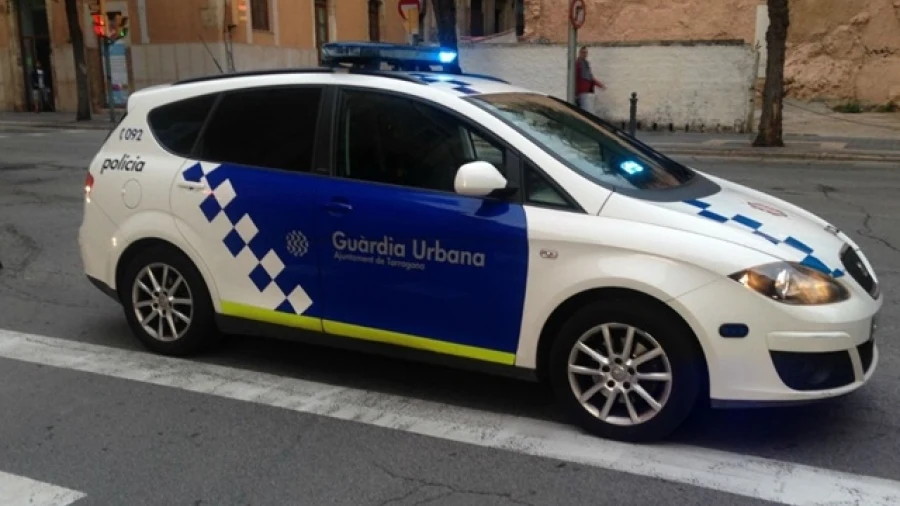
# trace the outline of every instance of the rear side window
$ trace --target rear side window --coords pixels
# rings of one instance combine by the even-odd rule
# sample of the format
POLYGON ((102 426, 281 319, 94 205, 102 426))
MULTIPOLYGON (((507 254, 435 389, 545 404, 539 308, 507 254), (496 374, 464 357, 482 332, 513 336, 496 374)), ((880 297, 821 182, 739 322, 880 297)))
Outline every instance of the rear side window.
POLYGON ((148 116, 149 125, 159 143, 168 150, 180 156, 189 157, 199 134, 218 94, 210 94, 180 101, 165 105, 152 110, 148 116))
POLYGON ((208 161, 302 172, 312 172, 316 128, 322 89, 317 87, 279 87, 243 90, 226 94, 219 103, 203 135, 199 151, 199 158, 208 161))

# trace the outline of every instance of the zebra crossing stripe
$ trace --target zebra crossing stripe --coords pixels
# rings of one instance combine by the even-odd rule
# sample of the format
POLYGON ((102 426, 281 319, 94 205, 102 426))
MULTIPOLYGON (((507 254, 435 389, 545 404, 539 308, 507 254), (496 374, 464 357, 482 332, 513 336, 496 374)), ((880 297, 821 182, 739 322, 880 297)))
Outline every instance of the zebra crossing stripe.
POLYGON ((84 493, 24 477, 0 471, 0 505, 9 506, 67 506, 85 497, 84 493))

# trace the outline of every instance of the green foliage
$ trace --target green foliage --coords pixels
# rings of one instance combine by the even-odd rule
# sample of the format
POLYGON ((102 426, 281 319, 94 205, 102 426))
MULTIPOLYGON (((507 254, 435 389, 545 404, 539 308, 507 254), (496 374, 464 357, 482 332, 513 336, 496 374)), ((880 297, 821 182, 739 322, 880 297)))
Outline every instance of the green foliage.
POLYGON ((900 111, 900 105, 899 105, 893 101, 890 101, 886 104, 880 105, 876 107, 875 112, 884 112, 889 113, 896 112, 900 111))
POLYGON ((863 112, 863 108, 861 104, 857 101, 852 101, 837 105, 832 108, 833 111, 841 113, 859 113, 863 112))
POLYGON ((874 105, 870 104, 863 104, 855 100, 833 106, 832 110, 839 113, 848 113, 852 114, 859 113, 868 112, 891 113, 900 111, 900 105, 893 101, 890 101, 885 104, 874 105))

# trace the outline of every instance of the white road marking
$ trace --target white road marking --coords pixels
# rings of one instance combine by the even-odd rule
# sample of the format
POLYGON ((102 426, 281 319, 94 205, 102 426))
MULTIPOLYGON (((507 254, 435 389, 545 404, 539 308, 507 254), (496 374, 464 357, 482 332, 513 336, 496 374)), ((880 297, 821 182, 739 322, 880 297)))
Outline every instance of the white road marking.
POLYGON ((450 406, 432 402, 243 370, 82 343, 63 339, 0 330, 0 357, 174 388, 362 423, 449 440, 562 460, 792 505, 837 504, 859 504, 869 506, 900 504, 900 482, 763 458, 683 445, 634 445, 604 440, 586 435, 567 425, 450 406))
POLYGON ((36 132, 32 133, 24 134, 31 137, 43 137, 47 135, 45 132, 36 132))
POLYGON ((66 506, 87 496, 84 493, 38 481, 28 478, 0 471, 0 504, 7 506, 66 506))

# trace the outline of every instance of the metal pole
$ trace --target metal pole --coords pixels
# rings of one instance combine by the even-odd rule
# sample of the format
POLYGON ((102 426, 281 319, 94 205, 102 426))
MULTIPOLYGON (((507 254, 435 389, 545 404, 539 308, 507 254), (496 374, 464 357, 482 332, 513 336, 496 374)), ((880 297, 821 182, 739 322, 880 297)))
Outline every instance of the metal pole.
POLYGON ((110 52, 109 48, 110 44, 107 38, 103 37, 101 40, 104 54, 104 63, 106 71, 106 85, 108 106, 110 115, 110 122, 115 124, 115 114, 113 96, 111 73, 110 52))
POLYGON ((629 128, 629 134, 634 137, 636 133, 636 123, 637 101, 638 101, 636 92, 632 92, 630 100, 629 128))
POLYGON ((575 105, 575 93, 576 89, 575 84, 575 78, 576 74, 575 69, 576 50, 577 40, 577 31, 570 19, 568 26, 568 41, 567 68, 568 72, 567 79, 567 101, 575 105))

